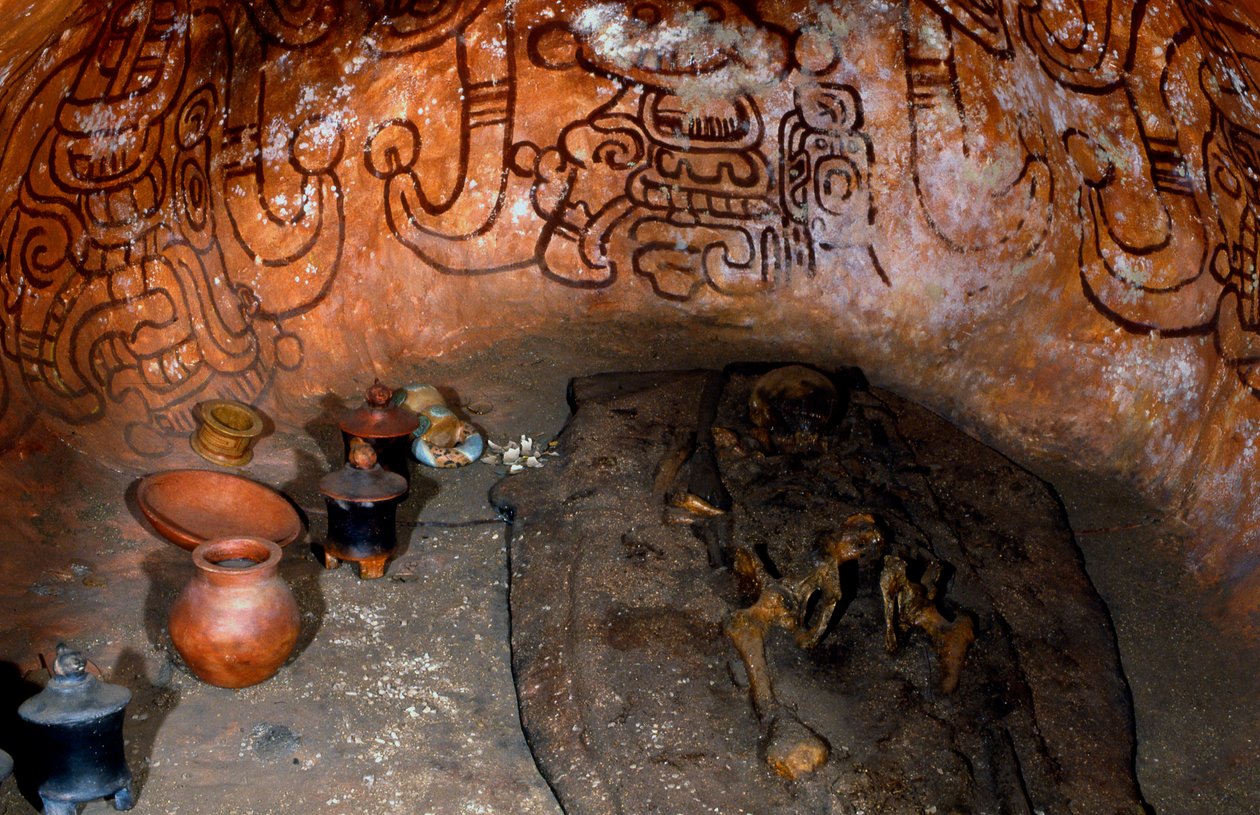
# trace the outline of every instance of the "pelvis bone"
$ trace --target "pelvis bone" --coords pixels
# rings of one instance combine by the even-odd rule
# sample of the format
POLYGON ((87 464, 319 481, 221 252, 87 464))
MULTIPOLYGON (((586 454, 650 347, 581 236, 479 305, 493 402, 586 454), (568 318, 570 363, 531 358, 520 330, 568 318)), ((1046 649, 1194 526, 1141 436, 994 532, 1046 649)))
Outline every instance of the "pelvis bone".
MULTIPOLYGON (((793 635, 799 648, 814 648, 823 638, 842 595, 840 569, 845 563, 882 552, 887 542, 874 516, 868 513, 850 514, 839 531, 824 535, 818 542, 814 567, 802 575, 772 579, 757 553, 744 546, 734 552, 734 571, 758 596, 752 606, 732 612, 725 621, 725 632, 738 653, 746 671, 752 704, 762 728, 766 761, 781 775, 791 780, 818 769, 828 759, 829 747, 825 739, 806 725, 776 698, 765 649, 766 637, 775 627, 793 635)), ((949 622, 934 603, 941 565, 931 563, 920 583, 908 577, 908 564, 901 557, 885 554, 880 581, 886 620, 886 642, 890 652, 895 651, 902 637, 917 628, 926 634, 936 650, 940 673, 940 691, 947 694, 956 690, 967 651, 974 638, 972 619, 964 613, 949 622)))

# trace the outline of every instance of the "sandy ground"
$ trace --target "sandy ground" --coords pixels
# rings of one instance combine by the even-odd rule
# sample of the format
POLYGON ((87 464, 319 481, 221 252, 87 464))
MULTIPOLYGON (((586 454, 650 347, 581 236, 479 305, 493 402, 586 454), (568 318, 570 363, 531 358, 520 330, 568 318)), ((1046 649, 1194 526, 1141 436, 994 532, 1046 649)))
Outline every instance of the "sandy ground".
MULTIPOLYGON (((302 608, 303 632, 296 654, 273 680, 243 691, 228 691, 201 684, 172 655, 164 624, 167 609, 193 569, 187 554, 155 537, 133 507, 135 473, 116 473, 41 435, 0 457, 0 570, 0 700, 6 717, 42 678, 39 658, 63 639, 83 649, 111 680, 133 689, 126 728, 129 760, 138 782, 137 813, 360 813, 550 815, 561 811, 534 763, 520 729, 510 669, 506 534, 485 496, 499 474, 482 463, 458 471, 422 471, 400 513, 400 535, 409 541, 382 581, 359 581, 352 566, 325 572, 309 552, 326 527, 315 483, 340 457, 340 442, 325 405, 324 415, 266 437, 244 474, 281 488, 309 513, 310 534, 288 548, 282 569, 302 608)), ((1260 769, 1256 646, 1233 640, 1210 623, 1211 597, 1198 589, 1176 553, 1179 536, 1190 534, 1126 491, 1049 462, 1024 462, 1059 487, 1097 587, 1111 608, 1137 712, 1139 773, 1145 794, 1157 812, 1182 815, 1260 812, 1260 793, 1250 781, 1260 769)), ((663 336, 654 343, 607 342, 578 361, 561 359, 545 340, 525 341, 508 356, 487 353, 415 372, 415 380, 442 383, 487 412, 474 417, 496 441, 523 434, 549 440, 566 419, 565 386, 570 377, 605 370, 717 365, 729 350, 695 347, 683 359, 663 336)), ((12 779, 0 788, 0 814, 34 812, 12 779)), ((188 451, 163 462, 163 467, 208 466, 188 451)), ((102 800, 83 808, 89 815, 113 810, 102 800)), ((0 746, 16 749, 6 724, 0 746)))

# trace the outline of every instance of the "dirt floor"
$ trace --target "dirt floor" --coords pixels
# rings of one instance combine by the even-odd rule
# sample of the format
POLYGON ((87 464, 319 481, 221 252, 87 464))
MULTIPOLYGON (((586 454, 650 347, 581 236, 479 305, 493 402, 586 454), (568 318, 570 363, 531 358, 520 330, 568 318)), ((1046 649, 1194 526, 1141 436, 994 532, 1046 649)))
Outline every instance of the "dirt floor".
MULTIPOLYGON (((280 488, 308 513, 309 534, 287 549, 282 571, 298 598, 304 625, 296 654, 272 681, 238 692, 199 683, 172 655, 164 615, 193 568, 186 553, 156 538, 134 508, 135 473, 116 473, 39 434, 0 458, 0 569, 6 577, 0 589, 0 746, 21 756, 8 716, 42 681, 40 658, 63 639, 84 650, 109 679, 134 691, 126 725, 129 760, 138 785, 137 813, 358 813, 551 815, 561 810, 537 769, 521 732, 509 659, 507 529, 485 498, 499 474, 485 463, 447 472, 420 469, 399 520, 406 547, 381 581, 360 581, 351 566, 324 572, 309 551, 326 526, 315 482, 341 459, 340 440, 330 419, 337 405, 326 403, 305 427, 279 429, 264 440, 244 474, 280 488)), ((1256 677, 1260 659, 1253 644, 1233 641, 1210 623, 1211 597, 1199 592, 1177 554, 1177 538, 1188 533, 1128 492, 1051 462, 1023 462, 1059 488, 1097 588, 1110 606, 1137 713, 1139 775, 1147 798, 1158 814, 1199 815, 1260 811, 1260 792, 1251 781, 1260 767, 1256 677)), ((732 345, 693 346, 685 354, 663 334, 647 344, 604 337, 578 359, 540 338, 414 371, 414 380, 442 384, 482 412, 473 418, 498 442, 524 434, 545 440, 554 437, 568 416, 564 387, 572 376, 608 370, 717 366, 736 355, 732 345)), ((35 811, 11 779, 0 790, 0 814, 35 811)), ((189 451, 163 461, 163 468, 208 466, 189 451)), ((744 347, 738 356, 774 358, 774 349, 744 347)), ((101 800, 83 808, 89 814, 113 811, 101 800)))

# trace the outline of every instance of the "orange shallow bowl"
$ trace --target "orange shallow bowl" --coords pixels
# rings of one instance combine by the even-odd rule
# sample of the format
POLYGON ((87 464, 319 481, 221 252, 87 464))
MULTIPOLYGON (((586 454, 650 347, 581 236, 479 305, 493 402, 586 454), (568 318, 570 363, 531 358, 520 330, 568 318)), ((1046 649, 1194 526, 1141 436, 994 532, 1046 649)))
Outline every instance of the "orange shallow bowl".
POLYGON ((272 540, 283 547, 297 539, 301 532, 301 521, 295 509, 280 493, 265 485, 244 477, 215 471, 189 469, 160 472, 144 477, 139 484, 136 496, 140 509, 160 535, 190 552, 203 541, 217 538, 249 536, 272 540))

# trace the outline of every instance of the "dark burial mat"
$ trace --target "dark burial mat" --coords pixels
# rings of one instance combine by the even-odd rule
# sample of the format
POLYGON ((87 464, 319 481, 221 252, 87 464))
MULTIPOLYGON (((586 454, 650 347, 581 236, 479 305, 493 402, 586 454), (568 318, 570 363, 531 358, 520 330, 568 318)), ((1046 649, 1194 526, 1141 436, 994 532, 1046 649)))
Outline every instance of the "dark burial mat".
POLYGON ((749 438, 747 400, 761 368, 732 366, 725 372, 610 374, 575 380, 571 386, 572 417, 561 437, 558 460, 500 482, 492 500, 512 514, 510 595, 513 662, 525 734, 541 769, 568 815, 607 813, 879 813, 1030 813, 1096 815, 1144 812, 1133 769, 1134 735, 1130 701, 1107 612, 1089 582, 1059 501, 1044 483, 930 412, 880 389, 867 388, 856 371, 839 378, 851 397, 848 411, 825 433, 829 449, 819 454, 781 457, 750 443, 714 456, 732 509, 719 520, 679 525, 666 496, 704 467, 694 450, 697 437, 749 438), (947 617, 971 616, 976 636, 954 693, 941 693, 938 656, 925 635, 913 630, 895 653, 887 651, 879 583, 883 552, 864 555, 841 570, 844 596, 821 643, 807 651, 781 630, 768 636, 766 654, 778 699, 831 747, 825 764, 793 781, 779 776, 766 762, 766 732, 750 704, 747 674, 723 631, 724 619, 753 601, 729 567, 710 565, 728 555, 731 540, 754 547, 786 576, 809 567, 816 536, 856 512, 872 512, 887 532, 885 548, 914 562, 939 561, 946 569, 936 601, 947 617))

